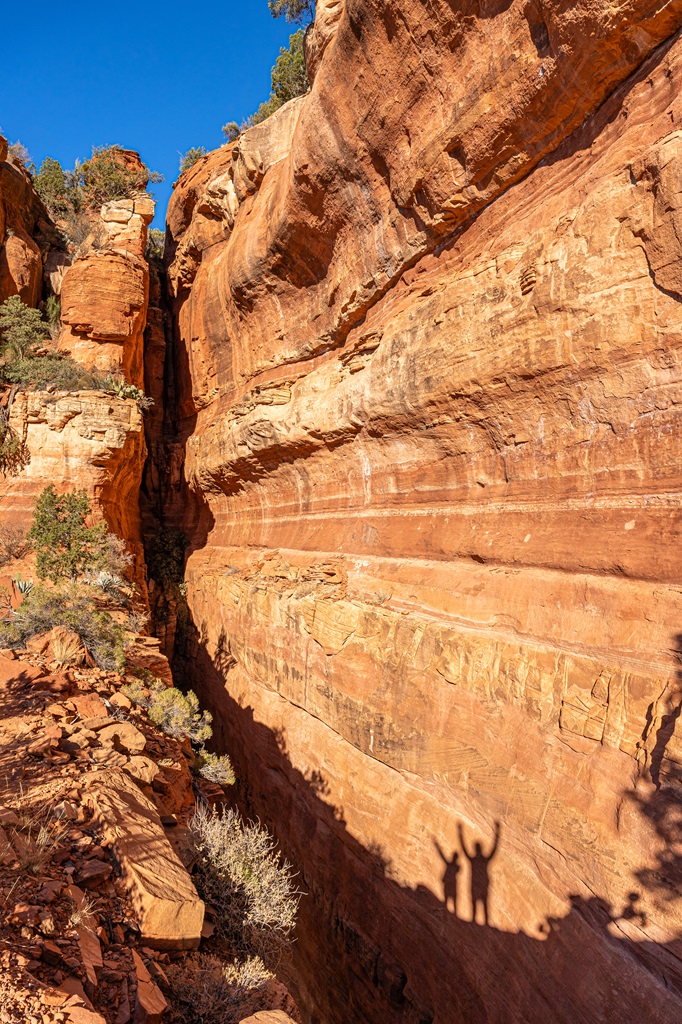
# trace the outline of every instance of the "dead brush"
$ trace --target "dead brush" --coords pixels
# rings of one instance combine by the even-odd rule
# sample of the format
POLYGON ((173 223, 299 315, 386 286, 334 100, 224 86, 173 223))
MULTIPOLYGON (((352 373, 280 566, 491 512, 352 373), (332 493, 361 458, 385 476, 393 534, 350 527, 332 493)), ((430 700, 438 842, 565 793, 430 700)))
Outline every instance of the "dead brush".
POLYGON ((278 853, 275 840, 259 822, 244 822, 236 811, 224 808, 220 811, 198 804, 189 825, 198 858, 197 882, 202 896, 216 911, 218 932, 243 959, 257 955, 268 969, 275 971, 291 947, 301 892, 296 891, 294 870, 278 853))
POLYGON ((236 1024, 254 1011, 268 1009, 267 988, 272 976, 257 958, 252 958, 242 963, 226 964, 213 955, 199 953, 188 956, 182 963, 169 965, 167 972, 170 984, 168 994, 171 1005, 168 1014, 168 1024, 236 1024))

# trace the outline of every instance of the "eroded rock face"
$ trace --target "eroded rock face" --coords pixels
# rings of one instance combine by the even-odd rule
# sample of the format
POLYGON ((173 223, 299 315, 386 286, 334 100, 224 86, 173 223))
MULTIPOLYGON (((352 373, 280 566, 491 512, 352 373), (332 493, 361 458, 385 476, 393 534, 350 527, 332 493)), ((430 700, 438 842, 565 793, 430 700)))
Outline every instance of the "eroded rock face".
POLYGON ((41 231, 49 231, 51 224, 48 214, 33 187, 30 175, 21 163, 9 154, 6 139, 0 137, 0 303, 10 296, 18 294, 27 305, 36 306, 41 296, 43 264, 41 248, 36 240, 41 231))
POLYGON ((134 400, 123 400, 102 392, 81 392, 70 394, 51 394, 44 392, 19 392, 14 396, 9 415, 10 428, 23 445, 18 464, 0 476, 0 500, 4 520, 26 529, 30 525, 36 498, 49 483, 54 484, 58 492, 84 488, 94 501, 115 534, 127 541, 135 557, 138 582, 142 582, 143 560, 139 508, 139 492, 146 451, 141 413, 134 400))
MULTIPOLYGON (((239 193, 235 151, 219 150, 178 185, 170 211, 179 382, 185 381, 178 432, 186 437, 188 600, 195 628, 182 661, 236 764, 246 806, 271 824, 302 876, 303 900, 294 971, 299 1002, 313 1021, 398 1024, 653 1022, 682 1016, 682 980, 676 952, 682 930, 677 812, 682 744, 675 731, 680 709, 680 301, 679 188, 682 44, 676 37, 650 53, 682 25, 682 4, 589 3, 420 5, 347 1, 320 59, 312 92, 297 105, 288 155, 279 155, 239 193), (238 210, 205 218, 206 196, 219 178, 234 186, 238 210)), ((248 132, 236 147, 246 166, 252 145, 248 132)))
POLYGON ((113 201, 104 205, 101 212, 101 223, 95 246, 66 269, 61 282, 61 328, 59 348, 90 369, 121 371, 127 380, 139 387, 143 387, 143 341, 149 296, 149 267, 144 255, 148 226, 154 215, 154 202, 149 196, 113 201))

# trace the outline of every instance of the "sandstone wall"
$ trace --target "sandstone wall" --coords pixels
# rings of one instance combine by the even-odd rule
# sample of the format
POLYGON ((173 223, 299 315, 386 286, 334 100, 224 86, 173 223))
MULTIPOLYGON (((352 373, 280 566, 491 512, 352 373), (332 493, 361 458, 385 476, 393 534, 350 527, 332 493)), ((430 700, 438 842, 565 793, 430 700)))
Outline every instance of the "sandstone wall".
POLYGON ((181 654, 193 684, 214 711, 221 741, 236 755, 245 805, 271 823, 302 874, 303 906, 294 969, 298 1000, 311 1022, 411 1022, 524 1024, 662 1021, 681 1017, 682 864, 677 811, 682 745, 674 730, 680 711, 680 363, 682 283, 679 236, 682 76, 681 3, 387 4, 349 0, 318 47, 312 92, 268 123, 202 161, 180 182, 169 210, 180 438, 185 438, 185 490, 174 503, 192 540, 186 582, 194 627, 181 654), (500 839, 492 860, 468 862, 478 840, 488 856, 497 827, 500 839), (487 889, 488 918, 471 901, 487 889))
POLYGON ((143 341, 149 297, 149 267, 144 255, 148 227, 154 216, 155 203, 147 194, 136 198, 110 201, 101 208, 101 224, 96 226, 89 246, 65 273, 61 285, 61 330, 58 347, 91 370, 122 372, 126 380, 141 388, 143 384, 143 341))
POLYGON ((26 304, 36 306, 42 295, 43 251, 47 252, 48 244, 44 234, 49 234, 52 226, 49 216, 33 187, 29 173, 18 160, 8 153, 7 139, 0 137, 0 303, 10 296, 18 294, 26 304))
POLYGON ((15 436, 23 443, 21 461, 0 476, 0 504, 3 524, 10 522, 26 530, 30 525, 36 498, 48 484, 53 484, 58 492, 84 488, 101 511, 108 525, 116 535, 126 540, 135 558, 137 582, 142 582, 144 565, 139 512, 139 491, 146 454, 142 418, 136 402, 117 398, 104 392, 83 391, 74 393, 20 392, 15 395, 10 409, 9 424, 15 436))

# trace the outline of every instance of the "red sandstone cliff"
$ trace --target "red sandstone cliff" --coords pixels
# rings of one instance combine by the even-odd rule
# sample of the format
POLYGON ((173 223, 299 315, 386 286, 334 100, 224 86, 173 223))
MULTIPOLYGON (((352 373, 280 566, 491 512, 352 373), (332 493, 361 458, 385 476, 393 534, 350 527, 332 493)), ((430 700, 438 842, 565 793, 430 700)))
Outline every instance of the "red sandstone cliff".
POLYGON ((192 536, 186 586, 194 631, 184 645, 185 664, 235 755, 247 805, 274 825, 306 888, 294 975, 301 1004, 312 1021, 436 1022, 670 1022, 682 1016, 680 853, 676 813, 682 747, 674 729, 680 712, 680 355, 682 282, 679 238, 682 66, 682 2, 390 3, 349 0, 321 5, 308 43, 316 74, 311 92, 183 175, 169 208, 169 279, 174 296, 178 436, 185 441, 185 492, 176 489, 172 514, 192 536), (489 917, 474 916, 471 896, 487 895, 489 917), (489 855, 497 822, 501 841, 487 866, 466 856, 489 855))
POLYGON ((7 140, 0 136, 0 303, 12 295, 19 295, 24 302, 33 306, 37 305, 42 293, 43 251, 49 247, 45 238, 53 227, 46 209, 32 186, 30 175, 21 162, 8 153, 7 140))
MULTIPOLYGON (((142 414, 136 401, 100 391, 44 392, 12 388, 9 397, 9 426, 23 445, 22 463, 0 473, 0 503, 3 521, 25 528, 29 526, 36 497, 50 483, 60 491, 84 488, 113 531, 126 541, 135 558, 137 579, 144 594, 145 588, 139 497, 146 455, 142 414)), ((58 347, 88 368, 122 373, 132 384, 143 385, 144 336, 149 298, 149 267, 144 255, 148 226, 154 214, 154 201, 142 192, 134 198, 108 202, 93 220, 93 230, 83 253, 73 262, 63 253, 55 281, 61 296, 61 330, 58 347)), ((0 300, 17 292, 28 305, 37 305, 42 298, 44 265, 49 273, 47 242, 43 253, 31 236, 48 239, 53 226, 22 164, 8 158, 0 167, 0 230, 6 222, 5 244, 0 253, 0 300)), ((123 151, 132 163, 140 163, 138 155, 123 151)))

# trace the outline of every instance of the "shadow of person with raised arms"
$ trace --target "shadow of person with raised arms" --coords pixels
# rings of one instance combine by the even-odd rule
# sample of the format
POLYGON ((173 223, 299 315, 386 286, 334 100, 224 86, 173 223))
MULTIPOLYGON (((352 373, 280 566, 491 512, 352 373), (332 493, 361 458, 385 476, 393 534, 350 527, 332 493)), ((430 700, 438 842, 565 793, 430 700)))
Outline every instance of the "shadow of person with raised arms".
POLYGON ((434 839, 434 845, 445 866, 444 872, 442 877, 443 891, 443 898, 446 908, 457 916, 457 895, 458 875, 461 869, 459 862, 459 855, 457 851, 453 851, 451 859, 447 857, 441 848, 438 842, 434 839))
POLYGON ((475 843, 473 854, 468 852, 465 841, 461 822, 458 827, 461 846, 464 854, 470 863, 471 879, 472 921, 476 924, 477 910, 480 903, 483 910, 484 925, 488 925, 488 900, 490 884, 489 864, 497 852, 501 829, 500 822, 495 822, 495 837, 491 851, 488 855, 484 855, 482 846, 480 842, 475 843))

